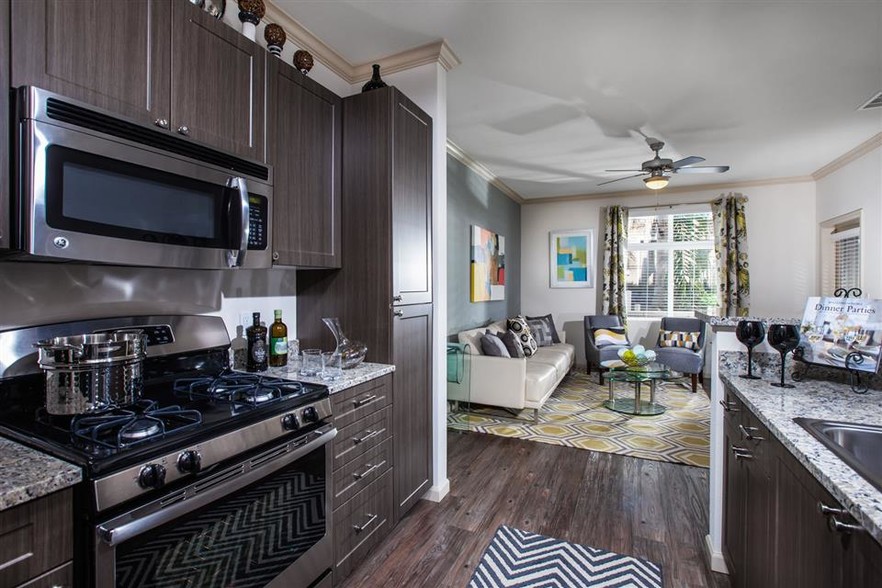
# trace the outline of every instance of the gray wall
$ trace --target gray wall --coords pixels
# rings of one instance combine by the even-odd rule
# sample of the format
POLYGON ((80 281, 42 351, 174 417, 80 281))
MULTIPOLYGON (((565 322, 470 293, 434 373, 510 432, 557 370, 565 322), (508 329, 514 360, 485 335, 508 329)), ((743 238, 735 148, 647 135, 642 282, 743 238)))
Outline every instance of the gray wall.
POLYGON ((521 206, 448 154, 447 161, 447 204, 448 322, 448 334, 453 334, 466 328, 483 325, 489 322, 516 315, 520 312, 521 247, 521 206), (470 303, 470 228, 474 223, 505 237, 506 273, 505 301, 470 303))

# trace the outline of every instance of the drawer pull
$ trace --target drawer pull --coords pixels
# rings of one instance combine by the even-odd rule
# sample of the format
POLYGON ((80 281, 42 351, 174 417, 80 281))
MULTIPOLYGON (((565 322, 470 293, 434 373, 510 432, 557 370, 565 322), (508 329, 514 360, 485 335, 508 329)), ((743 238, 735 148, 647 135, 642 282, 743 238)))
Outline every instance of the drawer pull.
POLYGON ((735 401, 730 401, 720 400, 719 402, 720 404, 726 412, 740 412, 740 409, 735 408, 735 401))
POLYGON ((369 429, 364 432, 367 434, 362 437, 353 437, 352 441, 356 444, 359 444, 370 439, 375 437, 382 433, 383 430, 377 430, 373 431, 369 429))
POLYGON ((357 408, 369 403, 377 399, 377 395, 373 394, 358 400, 353 400, 353 405, 357 408))
POLYGON ((359 472, 353 473, 353 477, 357 480, 359 480, 365 477, 386 463, 385 460, 377 464, 372 465, 370 464, 365 464, 369 467, 363 472, 359 472))
POLYGON ((837 519, 835 515, 829 515, 827 518, 828 526, 831 531, 843 534, 860 533, 866 531, 861 525, 848 523, 843 522, 837 519))
POLYGON ((739 447, 734 445, 730 447, 732 451, 735 455, 736 459, 754 459, 753 455, 747 448, 739 447))
POLYGON ((823 502, 819 501, 817 505, 819 513, 825 516, 843 516, 847 515, 847 511, 844 509, 827 506, 823 502))
POLYGON ((357 525, 353 525, 353 529, 354 529, 356 533, 360 533, 367 529, 378 517, 377 513, 372 515, 370 513, 366 513, 366 516, 369 516, 369 519, 361 526, 357 525))
POLYGON ((758 431, 758 427, 745 427, 739 423, 739 429, 743 437, 748 440, 757 441, 763 441, 766 439, 763 437, 754 436, 752 433, 758 431))
POLYGON ((15 558, 0 564, 0 572, 8 568, 16 565, 27 560, 28 559, 33 556, 33 552, 27 552, 15 558))

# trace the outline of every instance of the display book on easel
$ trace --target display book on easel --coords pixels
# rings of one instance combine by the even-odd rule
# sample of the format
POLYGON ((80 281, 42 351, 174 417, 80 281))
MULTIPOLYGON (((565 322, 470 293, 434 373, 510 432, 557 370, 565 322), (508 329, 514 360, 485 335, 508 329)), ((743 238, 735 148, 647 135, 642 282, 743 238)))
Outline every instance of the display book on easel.
POLYGON ((801 337, 798 359, 807 363, 858 371, 873 374, 878 372, 880 361, 880 345, 882 341, 882 300, 872 300, 857 298, 810 297, 807 302, 800 329, 801 337))

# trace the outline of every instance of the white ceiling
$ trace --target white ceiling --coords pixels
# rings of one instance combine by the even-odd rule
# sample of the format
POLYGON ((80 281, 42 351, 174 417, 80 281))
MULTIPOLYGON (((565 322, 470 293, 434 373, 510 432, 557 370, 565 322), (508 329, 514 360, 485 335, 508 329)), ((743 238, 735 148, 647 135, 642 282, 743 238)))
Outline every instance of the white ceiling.
POLYGON ((652 156, 639 133, 657 137, 668 143, 661 155, 675 160, 690 155, 706 157, 705 165, 730 165, 730 171, 721 175, 676 175, 670 187, 806 176, 882 131, 882 108, 858 112, 858 107, 882 89, 882 0, 860 1, 835 0, 571 1, 501 1, 275 0, 278 5, 354 65, 367 62, 444 38, 463 63, 448 74, 448 137, 526 199, 641 189, 639 177, 600 187, 597 183, 627 174, 605 174, 604 169, 636 169, 652 156))

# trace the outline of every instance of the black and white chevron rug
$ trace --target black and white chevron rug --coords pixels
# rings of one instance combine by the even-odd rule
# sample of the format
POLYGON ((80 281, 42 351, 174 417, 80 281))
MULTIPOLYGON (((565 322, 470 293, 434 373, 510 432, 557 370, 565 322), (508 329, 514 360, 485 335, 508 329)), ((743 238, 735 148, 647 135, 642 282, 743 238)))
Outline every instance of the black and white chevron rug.
POLYGON ((659 588, 663 587, 661 567, 650 561, 571 543, 501 525, 483 555, 470 581, 469 588, 576 588, 591 587, 640 588, 659 588))

